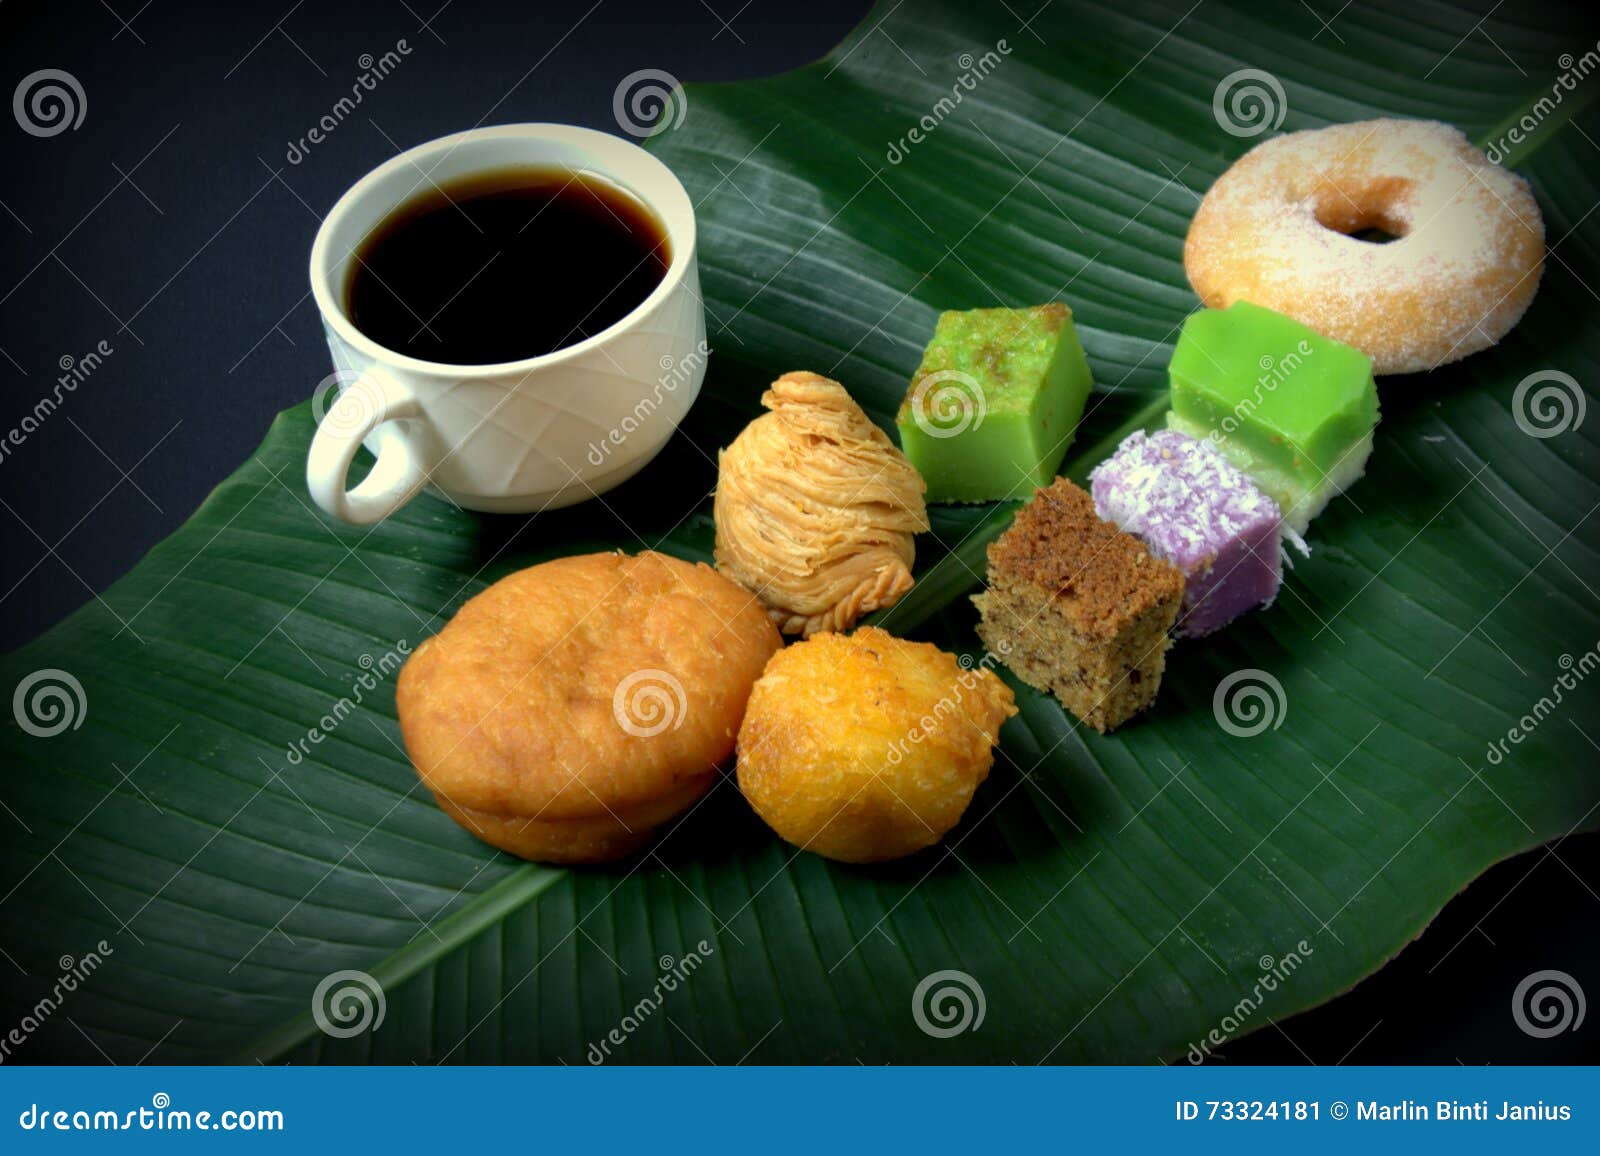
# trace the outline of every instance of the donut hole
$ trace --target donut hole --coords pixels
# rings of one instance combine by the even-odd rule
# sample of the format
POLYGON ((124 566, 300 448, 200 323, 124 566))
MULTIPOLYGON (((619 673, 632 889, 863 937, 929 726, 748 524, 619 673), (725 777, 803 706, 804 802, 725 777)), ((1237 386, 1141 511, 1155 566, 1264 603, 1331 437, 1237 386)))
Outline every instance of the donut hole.
POLYGON ((1314 199, 1315 219, 1324 227, 1364 243, 1385 244, 1405 237, 1409 230, 1409 198, 1413 183, 1401 177, 1369 180, 1354 188, 1325 181, 1314 199))
POLYGON ((1351 239, 1373 244, 1387 244, 1399 239, 1404 234, 1394 233, 1379 227, 1370 227, 1347 234, 1351 239))

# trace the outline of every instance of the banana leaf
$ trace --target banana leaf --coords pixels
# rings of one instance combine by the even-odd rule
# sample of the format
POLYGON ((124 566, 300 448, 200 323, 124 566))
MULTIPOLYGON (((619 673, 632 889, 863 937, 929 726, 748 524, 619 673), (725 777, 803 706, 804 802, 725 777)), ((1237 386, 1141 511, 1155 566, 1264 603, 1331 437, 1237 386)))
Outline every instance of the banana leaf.
MULTIPOLYGON (((1595 29, 1572 11, 1433 0, 1348 11, 1226 3, 1044 4, 883 3, 824 60, 772 79, 689 86, 650 146, 679 173, 697 204, 712 366, 686 426, 643 476, 597 503, 531 518, 475 516, 427 495, 372 530, 334 525, 311 508, 303 483, 310 405, 280 414, 256 452, 126 576, 59 626, 0 661, 0 684, 18 696, 2 728, 0 882, 4 1014, 27 1032, 10 1059, 136 1062, 1151 1062, 1174 1059, 1330 999, 1384 965, 1466 884, 1498 859, 1597 824, 1595 640, 1599 486, 1585 384, 1600 380, 1596 200, 1595 29), (780 843, 725 781, 648 853, 606 868, 556 869, 516 861, 480 843, 436 809, 403 757, 393 703, 394 666, 469 597, 506 573, 557 555, 622 548, 709 559, 715 454, 756 412, 764 383, 793 367, 837 376, 887 429, 939 309, 1064 299, 1073 306, 1097 387, 1066 470, 1079 477, 1127 429, 1159 422, 1176 327, 1197 304, 1182 272, 1181 243, 1200 193, 1264 134, 1382 115, 1448 119, 1531 181, 1545 217, 1552 255, 1532 311, 1496 348, 1424 376, 1382 380, 1383 423, 1366 478, 1322 516, 1274 607, 1173 652, 1158 706, 1140 721, 1102 738, 1020 683, 993 772, 946 843, 891 866, 836 865, 780 843)), ((1006 508, 941 508, 918 550, 922 580, 889 626, 976 655, 970 594, 1006 508)))

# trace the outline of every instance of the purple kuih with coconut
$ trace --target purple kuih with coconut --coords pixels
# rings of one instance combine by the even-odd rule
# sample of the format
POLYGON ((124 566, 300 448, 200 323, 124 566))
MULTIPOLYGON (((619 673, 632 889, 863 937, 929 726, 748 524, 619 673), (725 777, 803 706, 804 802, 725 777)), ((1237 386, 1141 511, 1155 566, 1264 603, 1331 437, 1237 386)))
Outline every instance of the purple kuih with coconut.
POLYGON ((1283 528, 1279 506, 1215 448, 1173 429, 1148 434, 1139 430, 1124 440, 1115 454, 1091 473, 1092 494, 1098 515, 1143 540, 1154 556, 1172 562, 1184 573, 1186 586, 1176 632, 1192 638, 1213 632, 1249 610, 1272 601, 1281 585, 1283 528))

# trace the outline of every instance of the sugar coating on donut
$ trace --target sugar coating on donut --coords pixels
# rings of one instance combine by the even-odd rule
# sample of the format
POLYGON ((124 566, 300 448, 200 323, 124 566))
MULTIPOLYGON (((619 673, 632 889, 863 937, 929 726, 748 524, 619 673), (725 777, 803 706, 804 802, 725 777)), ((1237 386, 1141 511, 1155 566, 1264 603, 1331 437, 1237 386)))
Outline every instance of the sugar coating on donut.
POLYGON ((1185 245, 1185 272, 1207 306, 1225 307, 1240 299, 1273 308, 1369 355, 1379 375, 1429 370, 1493 345, 1518 322, 1536 293, 1545 251, 1542 216, 1525 180, 1490 162, 1457 128, 1432 120, 1379 119, 1281 135, 1253 148, 1214 183, 1194 216, 1185 245), (1375 227, 1397 238, 1381 245, 1349 235, 1375 227))

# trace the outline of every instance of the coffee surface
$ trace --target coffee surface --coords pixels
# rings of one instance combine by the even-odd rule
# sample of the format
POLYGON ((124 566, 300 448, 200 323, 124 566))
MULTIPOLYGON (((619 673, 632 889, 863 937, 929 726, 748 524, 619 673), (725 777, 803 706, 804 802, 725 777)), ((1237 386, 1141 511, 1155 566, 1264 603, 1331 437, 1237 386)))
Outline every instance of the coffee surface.
POLYGON ((665 229, 653 212, 629 193, 592 173, 550 168, 509 168, 477 174, 430 188, 394 211, 357 247, 346 289, 346 309, 362 333, 386 348, 422 360, 451 364, 495 364, 546 354, 598 334, 628 315, 660 284, 672 260, 665 229))

